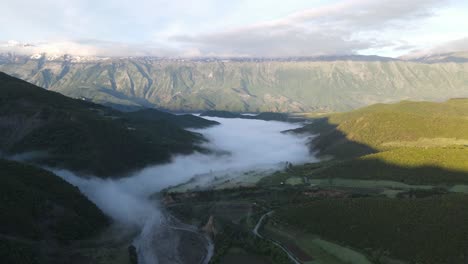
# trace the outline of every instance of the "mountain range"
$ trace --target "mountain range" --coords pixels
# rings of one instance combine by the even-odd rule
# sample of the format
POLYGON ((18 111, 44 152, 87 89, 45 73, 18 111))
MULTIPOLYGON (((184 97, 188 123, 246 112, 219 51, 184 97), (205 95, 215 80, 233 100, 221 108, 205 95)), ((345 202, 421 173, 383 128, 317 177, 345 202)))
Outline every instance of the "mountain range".
POLYGON ((176 111, 225 110, 239 112, 310 112, 315 111, 326 112, 345 111, 376 103, 384 103, 411 100, 439 101, 456 97, 468 97, 468 54, 460 52, 409 58, 396 59, 374 56, 361 56, 357 55, 341 56, 272 59, 266 58, 232 58, 228 59, 212 58, 178 59, 146 57, 105 58, 99 57, 81 57, 66 55, 59 56, 43 54, 29 56, 10 54, 0 55, 0 70, 44 88, 72 97, 89 100, 98 103, 113 106, 123 110, 130 110, 140 107, 155 107, 176 111))

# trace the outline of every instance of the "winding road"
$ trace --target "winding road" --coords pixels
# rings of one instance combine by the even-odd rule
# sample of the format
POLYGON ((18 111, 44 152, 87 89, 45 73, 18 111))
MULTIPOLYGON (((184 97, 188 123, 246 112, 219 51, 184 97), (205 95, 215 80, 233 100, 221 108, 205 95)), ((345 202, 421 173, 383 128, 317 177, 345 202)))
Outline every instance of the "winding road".
POLYGON ((165 225, 168 229, 183 231, 197 234, 201 237, 203 237, 206 243, 206 250, 207 252, 205 256, 200 262, 200 264, 208 264, 210 261, 214 253, 214 245, 209 236, 205 234, 201 234, 195 226, 189 225, 183 223, 173 216, 168 214, 168 218, 172 219, 173 223, 177 224, 179 226, 175 226, 167 224, 166 224, 161 221, 161 225, 165 225))
POLYGON ((294 256, 293 253, 283 246, 278 242, 268 238, 266 238, 260 234, 259 233, 258 231, 260 227, 261 227, 263 223, 265 218, 273 214, 274 212, 275 211, 270 211, 266 213, 261 217, 252 231, 254 235, 262 239, 268 240, 269 241, 281 249, 286 253, 293 263, 297 264, 301 264, 297 257, 294 256))

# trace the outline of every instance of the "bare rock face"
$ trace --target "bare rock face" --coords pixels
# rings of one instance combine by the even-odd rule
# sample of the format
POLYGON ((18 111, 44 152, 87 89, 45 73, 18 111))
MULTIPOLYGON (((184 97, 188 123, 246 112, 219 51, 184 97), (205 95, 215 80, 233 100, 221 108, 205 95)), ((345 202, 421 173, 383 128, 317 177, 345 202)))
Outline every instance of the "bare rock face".
POLYGON ((171 194, 168 194, 164 195, 164 196, 162 201, 165 206, 167 206, 175 203, 176 202, 171 194))
POLYGON ((455 60, 446 59, 424 60, 396 60, 379 57, 360 56, 289 60, 178 60, 151 58, 131 58, 81 59, 57 58, 5 57, 0 55, 0 70, 18 77, 50 90, 54 90, 69 96, 121 107, 153 106, 173 110, 195 111, 220 110, 247 112, 292 112, 315 111, 344 111, 372 104, 394 102, 404 100, 432 100, 439 101, 450 98, 468 97, 468 59, 463 57, 455 60))
POLYGON ((215 226, 215 224, 213 215, 212 214, 209 218, 208 222, 202 227, 202 231, 204 232, 213 238, 216 236, 217 232, 215 226))

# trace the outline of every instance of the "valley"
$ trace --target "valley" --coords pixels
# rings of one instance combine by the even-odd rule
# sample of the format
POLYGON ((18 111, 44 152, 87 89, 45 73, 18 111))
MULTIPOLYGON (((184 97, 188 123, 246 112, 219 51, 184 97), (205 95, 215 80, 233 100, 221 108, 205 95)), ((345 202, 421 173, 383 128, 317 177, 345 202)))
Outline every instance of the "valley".
POLYGON ((265 263, 462 263, 466 260, 467 234, 465 220, 468 175, 464 127, 467 123, 466 116, 467 99, 456 99, 441 103, 403 102, 397 104, 377 105, 349 112, 325 115, 310 115, 311 123, 297 129, 284 132, 312 135, 309 140, 311 151, 321 157, 321 161, 307 164, 286 164, 284 168, 268 175, 252 173, 248 178, 255 182, 238 177, 236 181, 227 185, 222 178, 205 188, 199 188, 196 180, 165 190, 169 208, 187 222, 194 223, 213 217, 217 232, 229 236, 231 228, 235 228, 240 237, 223 242, 223 249, 215 250, 216 263, 229 263, 232 258, 255 264, 262 255, 265 263), (272 254, 251 246, 248 241, 255 240, 252 229, 276 247, 270 250, 282 252, 283 258, 271 258, 272 254), (260 218, 264 218, 261 225, 255 225, 260 218), (288 259, 288 253, 294 257, 288 259))
POLYGON ((12 1, 0 0, 0 215, 0 264, 468 264, 468 31, 468 0, 321 0, 267 1, 165 0, 101 1, 83 0, 12 1))
POLYGON ((0 118, 4 138, 2 142, 3 157, 14 161, 1 161, 1 179, 4 184, 2 212, 17 212, 13 219, 22 218, 25 222, 12 222, 8 214, 1 217, 5 228, 13 225, 19 232, 2 231, 0 253, 10 261, 29 263, 58 263, 72 256, 77 263, 121 264, 184 263, 240 263, 389 263, 462 263, 466 260, 467 234, 466 198, 468 194, 468 154, 466 146, 467 99, 454 99, 439 103, 405 101, 394 104, 378 104, 344 113, 309 113, 293 114, 277 113, 243 114, 224 111, 209 111, 199 115, 173 114, 153 109, 124 112, 85 101, 68 98, 2 74, 0 118), (87 221, 96 228, 68 233, 75 225, 87 221), (26 235, 27 226, 35 227, 37 216, 48 220, 26 235), (78 166, 75 157, 99 159, 98 168, 85 159, 78 166), (78 196, 79 205, 67 203, 71 194, 78 196), (56 195, 51 189, 55 181, 62 186, 56 195), (82 150, 96 150, 92 156, 83 155, 82 150), (12 204, 25 203, 20 209, 12 210, 12 204), (40 215, 44 208, 52 208, 51 214, 40 215), (105 137, 100 145, 89 144, 105 137), (43 245, 55 244, 46 251, 43 245), (429 250, 435 245, 439 250, 429 250), (117 151, 121 146, 126 152, 117 151))

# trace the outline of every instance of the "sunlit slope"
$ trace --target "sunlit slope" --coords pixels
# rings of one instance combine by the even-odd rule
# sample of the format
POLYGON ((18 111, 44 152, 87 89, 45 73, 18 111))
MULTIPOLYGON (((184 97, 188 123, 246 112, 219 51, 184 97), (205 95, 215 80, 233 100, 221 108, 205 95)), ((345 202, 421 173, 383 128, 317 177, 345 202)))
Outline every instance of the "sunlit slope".
POLYGON ((326 163, 319 168, 314 168, 297 166, 295 173, 313 178, 338 178, 376 180, 391 180, 413 184, 447 184, 468 183, 468 99, 455 99, 442 103, 416 102, 407 101, 395 104, 379 104, 345 113, 332 114, 325 118, 316 119, 312 124, 295 131, 319 134, 311 143, 311 148, 318 150, 321 156, 345 161, 326 163))
POLYGON ((349 139, 375 147, 381 147, 408 143, 414 141, 426 138, 453 138, 456 145, 456 140, 464 139, 468 139, 468 99, 455 99, 442 103, 416 102, 403 102, 396 104, 382 105, 384 104, 375 105, 348 113, 338 114, 330 116, 330 123, 338 125, 338 129, 347 134, 349 139))
POLYGON ((343 111, 381 102, 394 102, 408 99, 419 100, 442 100, 455 97, 468 97, 468 62, 452 62, 428 63, 382 59, 354 58, 335 58, 331 60, 299 61, 182 61, 135 58, 112 59, 93 62, 82 62, 34 60, 20 57, 0 62, 0 70, 4 71, 43 87, 74 97, 86 97, 96 102, 126 105, 155 105, 159 107, 176 110, 198 111, 214 109, 219 110, 254 112, 280 111, 286 112, 325 111, 343 111))
POLYGON ((358 179, 367 180, 388 180, 417 185, 433 184, 438 185, 445 185, 468 184, 468 147, 462 146, 453 146, 451 147, 408 147, 393 149, 348 160, 330 165, 326 165, 317 170, 299 169, 303 173, 314 179, 322 178, 358 179))
POLYGON ((453 99, 442 103, 404 101, 396 104, 379 104, 344 113, 332 114, 325 118, 318 119, 312 124, 297 130, 320 134, 313 142, 318 146, 325 152, 352 142, 361 144, 377 150, 384 150, 399 147, 431 147, 457 145, 466 145, 468 141, 468 99, 453 99))
POLYGON ((187 153, 201 149, 195 145, 202 140, 201 135, 184 130, 178 125, 183 123, 187 126, 206 126, 214 123, 200 118, 189 118, 189 124, 186 117, 173 115, 151 110, 149 113, 139 112, 132 114, 126 114, 89 102, 69 98, 57 93, 48 91, 0 72, 0 150, 8 155, 26 154, 23 158, 49 166, 64 168, 86 173, 91 173, 100 176, 120 176, 153 163, 159 163, 168 161, 171 155, 177 153, 187 153))

